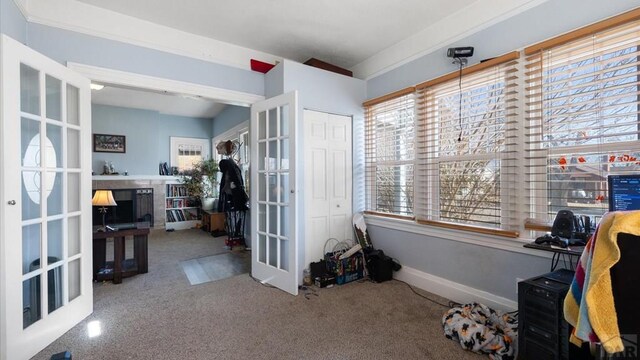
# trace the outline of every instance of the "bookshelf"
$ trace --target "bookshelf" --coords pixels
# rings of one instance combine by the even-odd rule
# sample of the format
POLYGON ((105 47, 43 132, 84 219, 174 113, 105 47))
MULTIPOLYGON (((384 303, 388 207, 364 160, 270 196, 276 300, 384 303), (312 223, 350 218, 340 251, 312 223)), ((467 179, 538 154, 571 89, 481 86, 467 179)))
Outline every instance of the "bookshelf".
POLYGON ((166 216, 165 227, 168 231, 169 229, 178 230, 187 229, 196 227, 201 222, 201 215, 199 207, 195 198, 190 196, 189 195, 185 186, 178 183, 166 183, 165 202, 165 210, 166 216))

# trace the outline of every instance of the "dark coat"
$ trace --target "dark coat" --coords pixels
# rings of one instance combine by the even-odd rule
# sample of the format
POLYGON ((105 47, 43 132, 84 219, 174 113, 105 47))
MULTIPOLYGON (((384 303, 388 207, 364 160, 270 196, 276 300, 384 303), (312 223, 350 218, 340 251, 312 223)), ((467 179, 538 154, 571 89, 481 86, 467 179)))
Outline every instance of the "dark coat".
POLYGON ((219 168, 222 173, 222 178, 220 184, 218 207, 218 212, 235 211, 241 211, 248 210, 248 201, 249 199, 244 187, 244 183, 241 170, 234 160, 230 159, 224 159, 219 162, 219 168))

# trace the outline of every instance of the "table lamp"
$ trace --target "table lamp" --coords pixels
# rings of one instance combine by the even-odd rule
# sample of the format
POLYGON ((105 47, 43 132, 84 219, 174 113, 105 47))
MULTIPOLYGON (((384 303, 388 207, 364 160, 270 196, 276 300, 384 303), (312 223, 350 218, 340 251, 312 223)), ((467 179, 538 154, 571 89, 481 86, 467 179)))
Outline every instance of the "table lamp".
POLYGON ((106 227, 106 222, 105 218, 107 210, 107 206, 117 206, 117 203, 115 201, 111 190, 96 190, 92 200, 92 206, 100 206, 99 210, 102 214, 102 225, 103 223, 102 231, 105 231, 106 227))

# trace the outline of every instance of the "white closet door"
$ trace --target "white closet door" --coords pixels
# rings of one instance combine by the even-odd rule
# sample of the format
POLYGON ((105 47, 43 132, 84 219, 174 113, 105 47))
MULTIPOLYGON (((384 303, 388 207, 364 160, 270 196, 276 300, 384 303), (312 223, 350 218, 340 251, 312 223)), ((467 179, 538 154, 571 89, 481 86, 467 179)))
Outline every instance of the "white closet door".
POLYGON ((305 168, 305 268, 311 262, 319 260, 323 256, 324 244, 328 238, 335 238, 341 241, 353 238, 351 225, 352 207, 352 122, 350 117, 308 110, 304 110, 305 168))

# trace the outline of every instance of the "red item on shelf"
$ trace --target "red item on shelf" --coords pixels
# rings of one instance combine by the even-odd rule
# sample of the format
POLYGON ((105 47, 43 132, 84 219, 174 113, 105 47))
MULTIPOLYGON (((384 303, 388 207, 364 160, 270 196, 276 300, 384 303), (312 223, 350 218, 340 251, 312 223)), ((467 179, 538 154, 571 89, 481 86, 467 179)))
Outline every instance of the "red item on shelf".
POLYGON ((250 60, 251 68, 252 70, 257 72, 266 73, 274 67, 276 65, 267 63, 253 59, 250 60))

